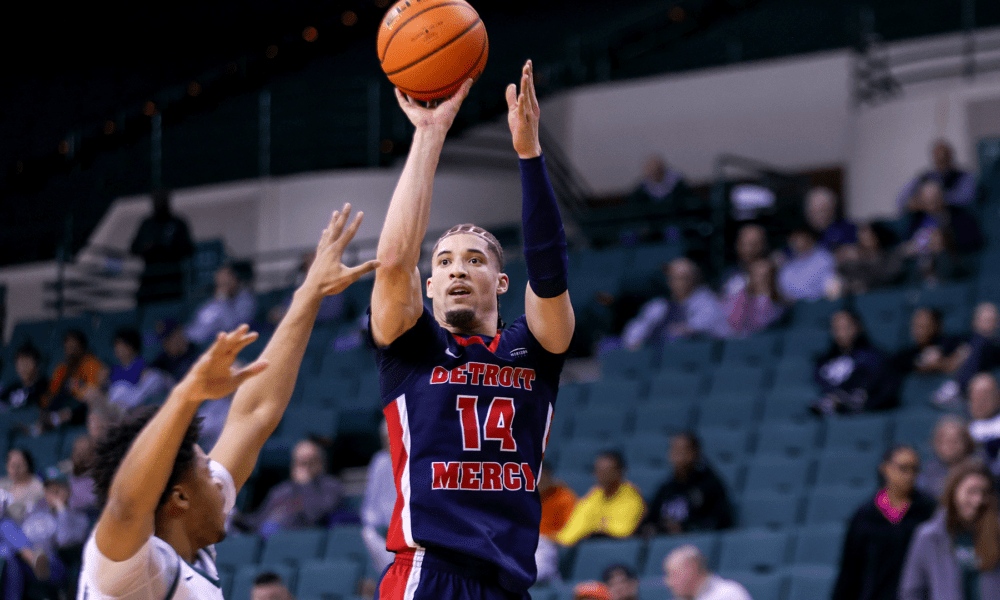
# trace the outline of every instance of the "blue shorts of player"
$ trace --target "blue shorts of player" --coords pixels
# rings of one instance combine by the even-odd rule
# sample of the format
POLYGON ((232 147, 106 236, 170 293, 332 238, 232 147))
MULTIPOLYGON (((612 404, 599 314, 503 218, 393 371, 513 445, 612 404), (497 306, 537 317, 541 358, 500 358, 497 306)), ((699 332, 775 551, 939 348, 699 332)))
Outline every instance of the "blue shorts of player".
POLYGON ((402 552, 397 552, 394 561, 388 568, 381 581, 374 600, 530 600, 530 594, 513 592, 500 586, 498 579, 498 570, 488 563, 450 552, 442 552, 429 549, 419 549, 402 552))

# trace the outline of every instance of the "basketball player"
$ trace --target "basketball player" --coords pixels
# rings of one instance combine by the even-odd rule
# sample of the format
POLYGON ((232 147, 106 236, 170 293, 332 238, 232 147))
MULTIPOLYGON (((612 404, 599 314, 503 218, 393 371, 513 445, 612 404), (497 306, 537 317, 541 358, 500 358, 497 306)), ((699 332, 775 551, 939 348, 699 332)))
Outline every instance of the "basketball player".
POLYGON ((374 260, 352 269, 341 264, 342 252, 361 224, 361 213, 348 225, 350 206, 335 212, 318 245, 316 259, 274 335, 257 361, 240 370, 232 368, 238 352, 258 337, 245 324, 229 334, 222 333, 172 391, 163 406, 132 415, 110 430, 97 449, 94 472, 95 490, 105 504, 94 531, 85 545, 78 597, 84 600, 222 599, 213 545, 225 537, 225 521, 239 490, 251 474, 262 445, 278 425, 291 396, 297 374, 318 309, 324 296, 338 293, 378 265, 374 260), (196 443, 200 427, 195 415, 202 401, 229 395, 237 390, 219 440, 208 456, 196 443))
POLYGON ((475 225, 459 225, 446 232, 433 247, 431 276, 422 285, 417 266, 431 206, 433 178, 445 137, 472 82, 468 80, 456 95, 433 109, 421 107, 397 90, 398 102, 416 128, 407 161, 393 196, 379 241, 376 277, 372 298, 370 334, 375 347, 397 491, 386 547, 396 554, 380 585, 381 600, 522 599, 536 578, 534 554, 538 541, 541 509, 536 483, 552 418, 559 377, 576 323, 567 288, 566 241, 556 201, 548 179, 538 139, 539 110, 530 60, 521 71, 520 94, 512 83, 506 92, 514 148, 519 156, 523 191, 523 234, 529 283, 524 291, 526 312, 507 329, 499 329, 498 296, 508 291, 503 251, 494 236, 475 225), (432 310, 423 306, 422 291, 432 301, 432 310))

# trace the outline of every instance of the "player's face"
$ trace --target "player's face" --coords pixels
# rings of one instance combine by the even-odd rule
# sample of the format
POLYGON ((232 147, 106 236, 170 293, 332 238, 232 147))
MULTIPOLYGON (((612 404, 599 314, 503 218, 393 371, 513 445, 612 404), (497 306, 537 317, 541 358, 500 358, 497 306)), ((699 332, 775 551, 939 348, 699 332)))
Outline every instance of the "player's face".
POLYGON ((441 240, 432 259, 432 271, 426 285, 426 294, 433 302, 435 316, 439 322, 451 325, 460 330, 474 330, 484 325, 492 325, 484 322, 497 310, 497 295, 506 292, 509 278, 500 272, 496 257, 489 250, 487 242, 478 236, 469 234, 456 234, 441 240))
POLYGON ((225 499, 221 483, 213 478, 209 466, 209 459, 200 446, 195 445, 195 464, 191 474, 185 482, 190 499, 189 506, 189 530, 199 548, 220 542, 225 536, 225 526, 226 516, 224 512, 225 499))

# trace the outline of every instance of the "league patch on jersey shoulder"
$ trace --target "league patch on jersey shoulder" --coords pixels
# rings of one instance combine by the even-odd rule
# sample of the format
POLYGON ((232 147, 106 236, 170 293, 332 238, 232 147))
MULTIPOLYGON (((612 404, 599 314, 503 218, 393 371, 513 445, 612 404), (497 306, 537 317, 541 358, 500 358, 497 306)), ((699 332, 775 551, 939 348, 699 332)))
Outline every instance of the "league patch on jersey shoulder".
POLYGON ((523 347, 519 347, 521 348, 516 348, 510 351, 511 358, 516 358, 525 356, 528 354, 528 350, 523 347))

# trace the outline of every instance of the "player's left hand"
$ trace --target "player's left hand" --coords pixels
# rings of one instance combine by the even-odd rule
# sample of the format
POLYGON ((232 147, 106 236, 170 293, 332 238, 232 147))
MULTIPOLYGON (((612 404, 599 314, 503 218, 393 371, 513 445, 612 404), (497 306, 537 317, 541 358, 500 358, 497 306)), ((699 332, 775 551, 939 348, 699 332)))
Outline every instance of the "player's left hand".
POLYGON ((541 149, 539 139, 539 123, 540 111, 534 85, 532 60, 528 59, 522 70, 519 94, 515 84, 510 84, 506 89, 506 99, 508 107, 508 122, 512 135, 514 148, 521 159, 533 158, 541 155, 541 149))
POLYGON ((259 334, 249 331, 249 326, 245 324, 230 333, 220 332, 217 336, 215 342, 203 353, 178 385, 187 399, 196 402, 220 398, 230 395, 246 380, 262 372, 268 365, 267 360, 258 360, 240 369, 233 366, 240 351, 257 339, 259 334))
POLYGON ((353 239, 363 219, 363 212, 359 212, 355 218, 347 225, 352 209, 350 203, 345 203, 342 211, 335 211, 328 226, 323 232, 316 251, 316 257, 307 274, 304 285, 322 296, 338 294, 367 273, 374 271, 381 264, 373 259, 355 267, 347 267, 342 262, 343 253, 346 247, 353 239))

